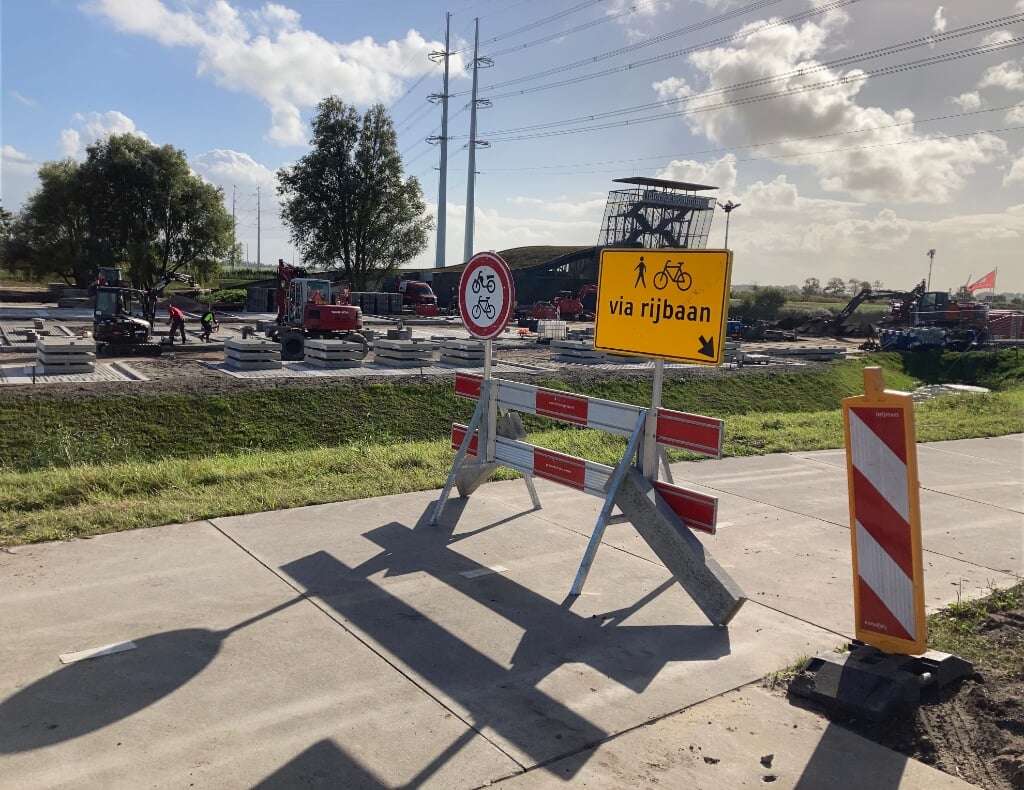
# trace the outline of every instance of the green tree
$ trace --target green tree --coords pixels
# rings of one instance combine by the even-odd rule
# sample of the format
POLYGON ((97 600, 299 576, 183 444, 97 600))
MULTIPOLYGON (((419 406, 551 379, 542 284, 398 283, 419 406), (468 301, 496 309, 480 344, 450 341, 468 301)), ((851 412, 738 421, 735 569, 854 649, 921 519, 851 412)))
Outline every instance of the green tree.
POLYGON ((84 287, 92 280, 95 266, 108 263, 109 259, 98 260, 100 251, 96 244, 90 245, 91 219, 81 177, 81 166, 71 158, 43 163, 37 172, 40 188, 28 198, 13 227, 12 249, 7 253, 11 266, 21 265, 38 279, 50 274, 62 277, 66 282, 84 287))
POLYGON ((311 150, 292 167, 278 170, 278 194, 282 199, 282 219, 290 227, 291 237, 308 265, 320 268, 341 268, 355 290, 365 290, 370 282, 386 276, 424 250, 434 219, 427 215, 420 184, 415 177, 404 179, 394 126, 383 105, 372 106, 361 118, 354 108, 333 95, 321 101, 312 124, 311 150))
POLYGON ((804 282, 804 284, 801 289, 802 294, 806 296, 811 296, 821 294, 821 287, 820 280, 815 277, 809 277, 804 282))
POLYGON ((232 239, 231 218, 224 207, 223 192, 191 173, 184 152, 169 145, 156 146, 133 134, 114 135, 89 147, 81 168, 82 182, 94 217, 90 242, 101 250, 109 248, 115 260, 126 262, 133 282, 145 286, 151 284, 164 273, 182 270, 203 278, 216 270, 217 260, 229 252, 232 239))
POLYGON ((787 295, 784 289, 777 287, 755 287, 753 291, 744 294, 741 301, 741 316, 744 321, 749 322, 760 320, 770 321, 775 319, 787 301, 787 295))
POLYGON ((822 291, 823 294, 833 296, 841 296, 845 294, 846 290, 846 284, 840 277, 834 277, 829 279, 822 291))
POLYGON ((201 277, 215 270, 219 259, 231 244, 231 219, 224 207, 222 192, 191 173, 183 152, 168 145, 158 147, 139 137, 116 134, 87 148, 86 160, 80 164, 70 159, 44 163, 39 170, 40 188, 30 196, 13 229, 17 259, 25 261, 37 277, 52 273, 83 287, 92 281, 98 266, 125 266, 133 283, 150 286, 161 274, 183 270, 201 277))

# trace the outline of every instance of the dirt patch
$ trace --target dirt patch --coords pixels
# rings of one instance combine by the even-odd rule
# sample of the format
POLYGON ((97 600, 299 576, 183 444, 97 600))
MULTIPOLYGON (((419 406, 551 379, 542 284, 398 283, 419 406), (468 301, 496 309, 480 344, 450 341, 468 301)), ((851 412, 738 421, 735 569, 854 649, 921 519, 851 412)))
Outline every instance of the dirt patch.
MULTIPOLYGON (((884 723, 873 723, 841 713, 830 712, 805 699, 790 697, 792 703, 816 712, 834 724, 844 727, 866 738, 987 790, 1024 790, 1024 608, 1018 595, 1018 604, 1013 609, 991 613, 971 628, 970 638, 978 655, 973 658, 975 675, 943 688, 926 691, 919 705, 901 710, 884 723)), ((785 685, 776 680, 766 684, 780 694, 785 694, 785 685)))

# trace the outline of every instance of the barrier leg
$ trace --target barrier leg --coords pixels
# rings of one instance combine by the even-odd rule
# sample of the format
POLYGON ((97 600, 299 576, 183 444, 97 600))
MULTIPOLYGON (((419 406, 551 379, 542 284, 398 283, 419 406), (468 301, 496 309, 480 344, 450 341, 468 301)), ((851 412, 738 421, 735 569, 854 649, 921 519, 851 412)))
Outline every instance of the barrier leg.
POLYGON ((442 511, 449 497, 455 481, 456 474, 465 458, 473 436, 479 424, 484 410, 484 399, 480 399, 477 404, 473 415, 464 437, 457 452, 444 487, 440 496, 429 524, 433 526, 437 524, 442 511))
POLYGON ((640 437, 646 423, 646 415, 642 413, 634 428, 624 453, 608 482, 608 492, 572 587, 570 592, 572 596, 577 596, 581 593, 598 548, 600 544, 620 486, 627 470, 631 464, 640 437))

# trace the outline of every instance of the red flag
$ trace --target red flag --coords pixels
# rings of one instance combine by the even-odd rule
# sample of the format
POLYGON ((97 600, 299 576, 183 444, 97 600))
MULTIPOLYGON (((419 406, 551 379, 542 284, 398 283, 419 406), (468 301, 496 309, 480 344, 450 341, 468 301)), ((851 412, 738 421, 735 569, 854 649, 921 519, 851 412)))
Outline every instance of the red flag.
POLYGON ((994 290, 996 281, 996 274, 997 270, 994 270, 965 288, 970 294, 977 290, 991 289, 994 290))

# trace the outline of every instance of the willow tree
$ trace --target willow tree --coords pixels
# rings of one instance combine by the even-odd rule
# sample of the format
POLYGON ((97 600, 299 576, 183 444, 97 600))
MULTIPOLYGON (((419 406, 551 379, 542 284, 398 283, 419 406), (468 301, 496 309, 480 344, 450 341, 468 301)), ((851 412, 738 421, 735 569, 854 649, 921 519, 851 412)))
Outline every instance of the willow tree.
POLYGON ((421 187, 416 177, 404 178, 394 126, 383 105, 374 105, 361 116, 354 108, 333 95, 321 101, 312 123, 311 150, 292 167, 283 168, 277 172, 284 224, 289 227, 292 240, 308 266, 326 269, 341 269, 355 290, 365 290, 373 281, 386 276, 425 250, 434 219, 427 214, 421 187))

